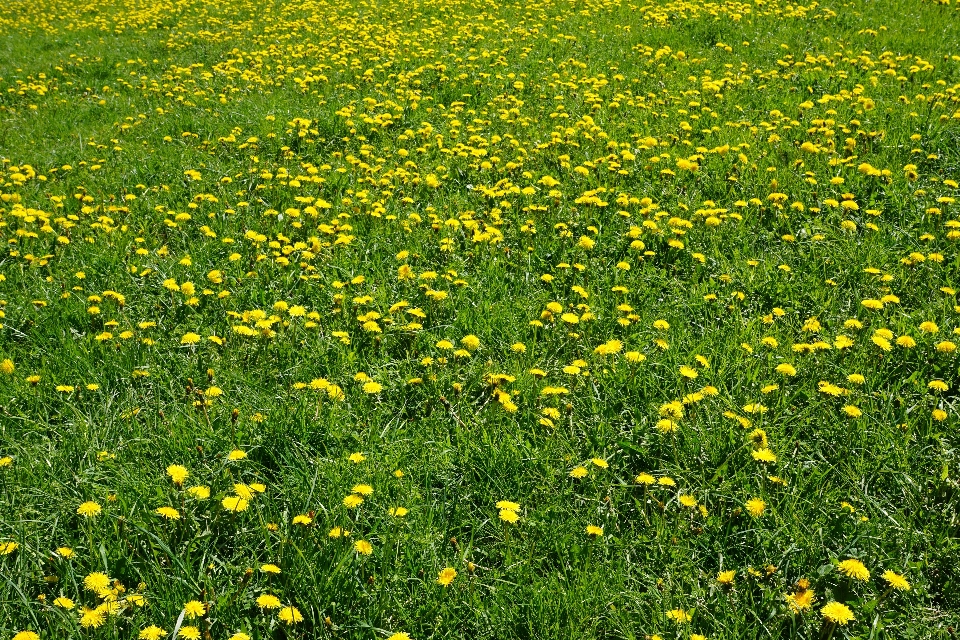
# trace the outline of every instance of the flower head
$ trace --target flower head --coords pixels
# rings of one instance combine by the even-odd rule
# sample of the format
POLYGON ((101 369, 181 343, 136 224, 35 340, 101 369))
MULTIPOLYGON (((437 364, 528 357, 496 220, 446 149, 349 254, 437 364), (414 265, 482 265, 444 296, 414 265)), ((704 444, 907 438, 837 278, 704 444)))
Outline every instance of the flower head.
POLYGON ((830 622, 841 625, 845 625, 849 622, 855 619, 851 610, 845 605, 835 601, 831 601, 821 609, 822 616, 830 622))
POLYGON ((857 580, 865 582, 869 580, 870 576, 869 570, 859 560, 853 559, 847 559, 839 563, 838 568, 841 572, 848 576, 857 580))
POLYGON ((445 587, 450 585, 457 576, 457 571, 451 567, 447 567, 440 571, 437 580, 437 582, 445 587))
POLYGON ((883 573, 882 577, 889 585, 891 587, 898 590, 907 591, 911 590, 911 585, 904 576, 890 570, 888 570, 883 573))
POLYGON ((278 614, 278 619, 288 625, 296 624, 303 621, 303 616, 297 608, 292 606, 288 606, 282 608, 278 614))
POLYGON ((81 504, 77 509, 77 514, 87 518, 96 516, 100 514, 103 508, 97 503, 93 501, 88 501, 81 504))

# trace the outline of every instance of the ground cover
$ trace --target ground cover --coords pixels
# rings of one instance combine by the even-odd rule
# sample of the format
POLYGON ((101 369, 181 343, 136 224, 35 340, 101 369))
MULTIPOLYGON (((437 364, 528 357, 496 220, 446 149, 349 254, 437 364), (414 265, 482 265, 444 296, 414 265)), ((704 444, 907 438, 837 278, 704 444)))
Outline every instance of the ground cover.
POLYGON ((547 0, 541 2, 419 1, 11 0, 0 6, 0 543, 0 638, 606 638, 949 638, 960 621, 957 421, 960 215, 960 4, 890 0, 867 2, 547 0))

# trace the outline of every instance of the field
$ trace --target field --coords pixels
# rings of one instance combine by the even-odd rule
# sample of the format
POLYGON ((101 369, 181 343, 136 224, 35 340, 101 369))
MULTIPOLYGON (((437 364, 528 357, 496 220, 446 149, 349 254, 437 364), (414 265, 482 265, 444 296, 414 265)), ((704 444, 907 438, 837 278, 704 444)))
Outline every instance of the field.
POLYGON ((0 351, 0 640, 95 638, 261 639, 610 638, 709 640, 756 638, 954 638, 960 625, 960 15, 960 2, 728 0, 346 0, 8 0, 0 5, 0 351))

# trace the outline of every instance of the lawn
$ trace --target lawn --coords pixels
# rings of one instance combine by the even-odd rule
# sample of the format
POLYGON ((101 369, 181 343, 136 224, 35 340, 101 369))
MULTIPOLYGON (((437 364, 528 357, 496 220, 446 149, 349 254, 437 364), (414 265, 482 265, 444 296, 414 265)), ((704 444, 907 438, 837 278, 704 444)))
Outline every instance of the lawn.
POLYGON ((0 640, 135 638, 150 640, 525 638, 737 639, 954 638, 960 610, 960 2, 727 0, 303 0, 8 0, 0 5, 0 278, 0 640))

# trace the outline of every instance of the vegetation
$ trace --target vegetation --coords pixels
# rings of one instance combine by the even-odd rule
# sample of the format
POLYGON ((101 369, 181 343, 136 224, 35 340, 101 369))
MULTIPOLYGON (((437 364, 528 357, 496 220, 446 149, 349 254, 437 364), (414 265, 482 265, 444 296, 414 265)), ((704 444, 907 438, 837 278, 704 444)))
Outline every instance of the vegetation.
POLYGON ((0 638, 248 639, 253 638, 948 638, 960 623, 957 403, 960 264, 960 4, 887 0, 799 4, 784 0, 282 1, 276 0, 8 0, 0 5, 0 375, 0 638))

